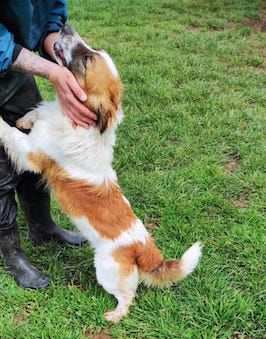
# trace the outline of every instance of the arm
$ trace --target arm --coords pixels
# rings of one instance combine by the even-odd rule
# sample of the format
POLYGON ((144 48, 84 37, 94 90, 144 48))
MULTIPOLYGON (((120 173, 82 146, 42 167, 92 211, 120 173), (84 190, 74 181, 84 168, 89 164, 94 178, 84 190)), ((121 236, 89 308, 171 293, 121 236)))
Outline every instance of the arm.
MULTIPOLYGON (((96 116, 86 108, 81 102, 86 100, 86 95, 78 84, 72 73, 65 68, 60 66, 41 57, 15 43, 13 35, 8 31, 4 25, 0 23, 0 73, 11 69, 18 70, 23 72, 27 72, 44 77, 50 80, 56 89, 60 103, 64 112, 72 121, 74 126, 79 125, 85 127, 95 124, 96 116)), ((51 51, 53 46, 52 39, 47 38, 47 48, 51 51)))

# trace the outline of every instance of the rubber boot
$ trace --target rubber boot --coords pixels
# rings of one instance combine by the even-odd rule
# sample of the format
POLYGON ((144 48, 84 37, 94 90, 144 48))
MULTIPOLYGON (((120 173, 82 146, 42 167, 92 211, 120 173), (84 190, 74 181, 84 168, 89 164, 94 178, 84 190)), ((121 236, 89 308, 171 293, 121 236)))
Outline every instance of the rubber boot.
POLYGON ((43 288, 47 287, 49 283, 49 279, 30 263, 20 247, 19 235, 18 234, 17 225, 15 224, 9 228, 5 230, 0 230, 0 252, 3 257, 6 269, 14 278, 19 285, 25 288, 30 288, 34 289, 43 288))

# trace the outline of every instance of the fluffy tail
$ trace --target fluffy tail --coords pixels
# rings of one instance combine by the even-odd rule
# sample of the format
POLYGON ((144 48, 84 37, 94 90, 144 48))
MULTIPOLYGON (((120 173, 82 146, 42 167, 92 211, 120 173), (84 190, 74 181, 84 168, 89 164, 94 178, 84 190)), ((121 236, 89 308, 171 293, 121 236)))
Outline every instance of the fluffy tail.
POLYGON ((138 266, 141 278, 147 286, 153 286, 162 287, 169 286, 178 281, 184 279, 188 275, 193 272, 197 265, 201 256, 201 252, 202 246, 200 242, 194 243, 183 255, 179 261, 175 260, 164 260, 160 252, 153 242, 150 242, 148 246, 144 245, 142 249, 138 254, 136 261, 138 266))

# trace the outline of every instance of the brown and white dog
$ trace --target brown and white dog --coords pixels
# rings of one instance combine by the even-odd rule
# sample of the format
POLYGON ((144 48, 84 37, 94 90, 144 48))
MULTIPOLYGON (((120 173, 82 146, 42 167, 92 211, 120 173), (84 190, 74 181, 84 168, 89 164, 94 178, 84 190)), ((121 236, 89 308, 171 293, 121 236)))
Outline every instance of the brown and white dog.
POLYGON ((116 309, 104 314, 107 320, 116 322, 126 315, 135 295, 140 279, 150 286, 167 286, 185 277, 195 269, 201 255, 201 246, 198 242, 188 249, 179 261, 175 260, 166 261, 142 223, 134 213, 128 201, 123 194, 118 184, 116 174, 112 167, 113 149, 115 141, 115 130, 123 115, 121 106, 122 86, 118 72, 110 56, 104 50, 96 50, 87 45, 69 26, 62 30, 59 41, 54 45, 58 62, 70 69, 88 96, 86 105, 98 115, 97 126, 86 129, 79 127, 75 129, 68 118, 63 114, 58 101, 44 103, 18 121, 17 126, 25 128, 32 127, 30 134, 24 134, 16 128, 12 128, 1 119, 0 124, 0 137, 10 157, 19 171, 31 171, 42 174, 62 208, 80 231, 90 242, 95 251, 95 263, 97 280, 107 292, 115 296, 118 302, 116 309))

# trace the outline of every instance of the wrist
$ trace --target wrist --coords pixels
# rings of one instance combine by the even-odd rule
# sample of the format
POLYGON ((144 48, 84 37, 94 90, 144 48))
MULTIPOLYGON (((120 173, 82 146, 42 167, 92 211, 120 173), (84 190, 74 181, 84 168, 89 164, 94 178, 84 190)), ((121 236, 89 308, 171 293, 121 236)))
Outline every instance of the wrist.
POLYGON ((47 78, 51 83, 55 84, 57 81, 59 72, 61 71, 61 67, 58 65, 51 62, 52 65, 49 68, 47 72, 47 78))
POLYGON ((60 67, 56 64, 43 58, 28 50, 24 48, 22 48, 19 54, 14 62, 13 61, 12 68, 13 70, 20 71, 48 78, 52 76, 52 74, 57 70, 55 69, 60 67))

